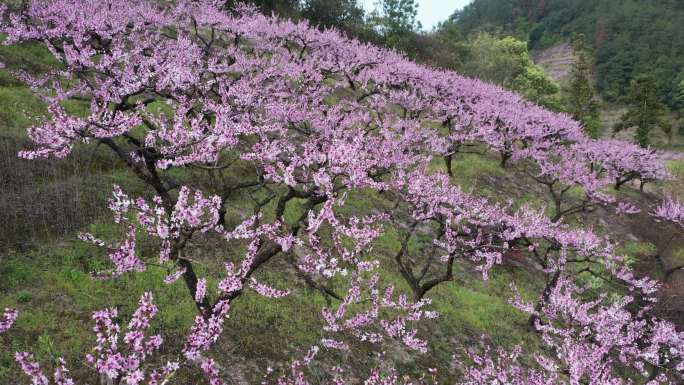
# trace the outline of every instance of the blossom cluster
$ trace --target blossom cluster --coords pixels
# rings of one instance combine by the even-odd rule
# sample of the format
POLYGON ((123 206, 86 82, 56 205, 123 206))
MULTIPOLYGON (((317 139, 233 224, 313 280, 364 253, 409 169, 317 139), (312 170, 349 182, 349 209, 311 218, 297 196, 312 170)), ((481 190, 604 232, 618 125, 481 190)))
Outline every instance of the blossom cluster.
MULTIPOLYGON (((115 320, 117 316, 117 309, 106 309, 93 313, 92 318, 95 322, 94 330, 96 337, 96 345, 93 349, 93 354, 86 354, 85 361, 92 365, 98 373, 111 382, 116 380, 129 385, 136 385, 144 383, 148 385, 164 385, 179 367, 178 362, 168 362, 157 369, 149 370, 149 365, 147 361, 152 354, 160 348, 162 341, 160 335, 146 336, 146 332, 150 329, 150 322, 157 312, 157 308, 153 303, 152 293, 146 293, 141 297, 138 307, 127 326, 127 332, 120 338, 121 327, 115 320), (119 345, 120 341, 124 343, 127 349, 123 351, 119 345)), ((22 370, 36 385, 49 385, 49 380, 32 354, 25 352, 16 352, 16 360, 22 370)), ((74 385, 74 381, 69 376, 64 359, 58 358, 58 365, 54 371, 53 380, 55 385, 74 385)))
POLYGON ((18 311, 14 309, 12 309, 6 308, 3 315, 3 319, 0 322, 0 333, 3 333, 10 329, 16 320, 18 316, 18 311))
POLYGON ((671 197, 668 197, 653 211, 652 215, 657 218, 663 220, 669 221, 680 226, 680 227, 684 228, 684 204, 678 201, 671 197))

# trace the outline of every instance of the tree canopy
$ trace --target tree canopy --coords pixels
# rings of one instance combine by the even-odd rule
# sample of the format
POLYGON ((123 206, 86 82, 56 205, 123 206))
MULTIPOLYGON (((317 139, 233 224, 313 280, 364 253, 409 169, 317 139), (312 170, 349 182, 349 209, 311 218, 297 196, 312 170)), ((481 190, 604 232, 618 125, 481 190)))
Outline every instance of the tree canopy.
POLYGON ((635 140, 643 147, 647 147, 650 142, 649 135, 655 128, 659 128, 669 136, 672 136, 672 128, 665 115, 667 110, 665 106, 658 100, 656 90, 656 82, 654 78, 650 76, 640 76, 632 80, 627 94, 624 99, 628 107, 628 111, 623 115, 619 123, 614 127, 615 131, 619 131, 631 128, 635 128, 635 140))
POLYGON ((528 99, 537 103, 545 104, 550 102, 549 97, 559 92, 559 86, 545 74, 543 70, 532 61, 527 48, 527 43, 511 37, 498 38, 487 33, 480 33, 467 46, 467 55, 459 69, 464 74, 501 85, 506 88, 519 92, 528 99))
POLYGON ((568 89, 567 103, 569 112, 576 119, 584 124, 586 132, 592 137, 597 138, 600 134, 600 123, 598 113, 598 106, 591 79, 591 68, 584 36, 580 34, 574 37, 573 45, 573 49, 576 60, 573 63, 570 82, 568 89))

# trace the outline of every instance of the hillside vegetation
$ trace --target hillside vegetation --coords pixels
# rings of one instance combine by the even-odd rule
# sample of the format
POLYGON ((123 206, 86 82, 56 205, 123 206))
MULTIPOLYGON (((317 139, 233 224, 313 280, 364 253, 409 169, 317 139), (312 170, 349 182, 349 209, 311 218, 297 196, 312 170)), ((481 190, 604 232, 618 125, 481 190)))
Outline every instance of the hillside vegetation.
POLYGON ((639 75, 650 74, 657 78, 659 97, 673 109, 680 109, 684 101, 681 97, 684 84, 684 3, 677 0, 476 0, 450 18, 465 35, 480 31, 498 32, 513 35, 528 41, 531 49, 542 49, 569 40, 573 33, 582 33, 587 37, 594 50, 598 88, 607 100, 613 102, 625 95, 631 80, 639 75))
MULTIPOLYGON (((427 35, 416 31, 409 2, 386 1, 404 6, 404 16, 389 19, 390 11, 367 19, 352 1, 253 1, 265 11, 342 29, 349 35, 407 51, 410 58, 456 69, 512 90, 412 62, 399 53, 247 10, 200 8, 178 6, 177 12, 132 12, 124 0, 107 7, 94 0, 77 13, 67 6, 33 11, 31 22, 40 30, 8 29, 14 40, 0 49, 0 224, 0 309, 17 309, 19 316, 10 329, 0 328, 0 385, 40 383, 36 369, 15 354, 29 350, 48 378, 65 363, 76 384, 154 384, 152 369, 167 370, 167 362, 181 362, 164 384, 330 384, 400 385, 405 377, 422 384, 488 384, 503 373, 522 384, 545 370, 535 358, 545 354, 562 366, 550 384, 568 384, 572 369, 580 368, 581 384, 603 375, 619 384, 631 378, 644 385, 652 375, 678 383, 683 353, 665 347, 684 341, 675 331, 684 329, 684 220, 653 213, 666 202, 684 202, 684 158, 675 151, 658 151, 631 143, 588 137, 582 124, 559 112, 569 110, 562 87, 533 62, 524 38, 502 36, 494 28, 466 37, 448 25, 427 35), (661 320, 670 338, 654 338, 655 354, 644 348, 648 333, 625 349, 603 332, 609 351, 596 354, 594 336, 560 316, 531 314, 514 297, 542 306, 560 280, 578 308, 590 302, 628 324, 614 333, 649 323, 638 310, 647 309, 648 320, 661 320), (108 379, 106 361, 84 359, 86 353, 121 362, 93 332, 93 311, 118 308, 110 321, 124 329, 148 304, 144 293, 153 294, 156 316, 141 330, 164 339, 137 367, 147 383, 120 368, 108 379), (535 316, 576 339, 581 360, 557 354, 562 337, 535 324, 535 316), (493 367, 477 357, 502 350, 493 367), (663 282, 656 292, 643 294, 651 280, 663 282), (436 47, 455 47, 443 57, 430 50, 436 47), (188 346, 208 335, 211 343, 188 346), (632 361, 612 360, 624 352, 632 361), (314 346, 318 354, 307 362, 314 346)), ((477 1, 455 20, 465 23, 479 5, 477 1)), ((520 24, 492 19, 491 23, 518 31, 520 24)), ((525 35, 539 26, 525 23, 525 35)), ((597 330, 611 323, 598 318, 597 330)), ((120 340, 120 349, 137 350, 120 340)), ((539 48, 557 41, 534 42, 539 48)))

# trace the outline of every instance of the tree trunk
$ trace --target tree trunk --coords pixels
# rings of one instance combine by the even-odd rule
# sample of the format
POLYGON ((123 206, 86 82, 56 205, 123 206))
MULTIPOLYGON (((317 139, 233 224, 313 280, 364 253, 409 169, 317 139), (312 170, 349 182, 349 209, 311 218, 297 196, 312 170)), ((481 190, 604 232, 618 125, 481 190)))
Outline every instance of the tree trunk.
POLYGON ((452 161, 453 155, 451 154, 444 156, 444 159, 448 175, 450 176, 448 177, 453 177, 452 161))

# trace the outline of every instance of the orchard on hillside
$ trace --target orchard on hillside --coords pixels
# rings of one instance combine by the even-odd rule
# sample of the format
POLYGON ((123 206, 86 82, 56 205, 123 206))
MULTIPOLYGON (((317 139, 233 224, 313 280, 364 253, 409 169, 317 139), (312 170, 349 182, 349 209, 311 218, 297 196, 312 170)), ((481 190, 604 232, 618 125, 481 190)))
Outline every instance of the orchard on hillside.
MULTIPOLYGON (((125 239, 112 243, 85 232, 79 238, 106 249, 112 269, 94 273, 105 280, 160 267, 171 271, 164 282, 183 281, 196 306, 195 324, 187 326, 186 343, 171 362, 154 361, 163 339, 146 333, 157 310, 150 292, 142 296, 122 338, 115 308, 94 312, 96 348, 84 357, 105 384, 172 384, 174 372, 198 366, 212 385, 223 384, 228 377, 213 350, 237 297, 251 295, 275 298, 296 294, 255 277, 271 259, 295 257, 294 269, 323 291, 331 280, 343 281, 346 292, 327 292, 332 299, 321 311, 324 337, 270 381, 280 384, 307 384, 320 350, 353 351, 353 341, 364 341, 380 349, 398 342, 417 355, 429 350, 429 336, 419 334, 416 324, 440 315, 430 308, 429 290, 452 279, 455 263, 475 264, 484 278, 513 252, 523 255, 546 276, 546 286, 536 299, 523 298, 512 285, 511 303, 530 316, 530 327, 538 333, 544 346, 530 368, 515 361, 521 351, 472 351, 457 360, 456 384, 629 384, 628 376, 650 384, 679 383, 684 371, 684 333, 650 313, 659 283, 635 275, 607 239, 587 229, 571 227, 562 219, 600 204, 628 214, 636 211, 628 202, 618 202, 606 190, 635 180, 644 183, 670 177, 658 152, 623 142, 588 138, 580 124, 568 116, 546 110, 496 86, 413 63, 400 54, 349 39, 334 30, 321 31, 301 23, 265 16, 246 6, 229 6, 222 1, 35 0, 12 10, 2 6, 5 44, 42 41, 62 64, 42 77, 16 73, 48 104, 49 120, 28 130, 35 147, 19 153, 23 158, 67 157, 78 142, 100 142, 98 150, 114 152, 151 191, 154 198, 134 197, 115 185, 109 203, 113 221, 125 231, 125 239), (453 183, 450 159, 462 149, 477 144, 500 156, 502 167, 518 167, 547 189, 555 210, 551 218, 525 205, 518 210, 472 195, 453 183), (197 238, 217 240, 244 252, 241 259, 226 258, 223 269, 202 277, 185 249, 197 238), (391 206, 349 216, 343 208, 353 191, 374 191, 391 206), (623 292, 590 295, 574 276, 582 269, 623 284, 623 292), (375 241, 392 225, 404 236, 401 249, 390 262, 373 254, 375 241), (249 192, 254 198, 253 212, 236 221, 227 215, 237 192, 249 192), (397 268, 412 291, 406 294, 379 280, 380 263, 397 268), (69 99, 88 102, 87 115, 70 114, 64 105, 69 99), (410 240, 428 237, 432 242, 422 255, 411 255, 410 240), (581 203, 568 198, 568 191, 578 186, 586 193, 581 203), (155 243, 155 256, 140 251, 142 240, 155 243)), ((34 384, 50 384, 47 374, 29 352, 17 352, 16 361, 34 384)), ((377 370, 367 373, 366 385, 430 382, 431 374, 411 381, 398 372, 377 370)), ((681 224, 681 204, 668 200, 652 214, 681 224)), ((56 385, 72 384, 66 362, 60 360, 51 377, 56 385)), ((17 312, 7 309, 0 330, 9 334, 17 312)), ((325 382, 348 383, 343 373, 330 372, 325 382)))

